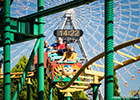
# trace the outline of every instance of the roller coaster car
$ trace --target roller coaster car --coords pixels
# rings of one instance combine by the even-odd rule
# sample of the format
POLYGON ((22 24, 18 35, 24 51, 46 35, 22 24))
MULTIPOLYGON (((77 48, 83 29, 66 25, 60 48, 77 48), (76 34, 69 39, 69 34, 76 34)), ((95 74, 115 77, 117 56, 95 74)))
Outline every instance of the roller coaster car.
MULTIPOLYGON (((50 68, 51 68, 52 74, 52 81, 55 82, 69 82, 77 72, 82 66, 83 65, 79 62, 80 60, 77 56, 77 60, 76 62, 72 62, 70 61, 65 63, 61 62, 58 62, 58 60, 63 56, 56 53, 52 53, 54 54, 48 54, 47 56, 47 60, 48 62, 47 63, 50 68)), ((78 78, 76 79, 80 81, 80 78, 78 78)))
MULTIPOLYGON (((60 63, 53 63, 55 64, 51 65, 52 75, 52 81, 55 82, 69 82, 77 72, 82 66, 80 63, 72 62, 68 62, 64 64, 63 62, 58 62, 60 63)), ((77 81, 80 81, 80 78, 77 78, 77 81)))
MULTIPOLYGON (((52 73, 52 81, 55 82, 69 82, 71 79, 77 72, 82 66, 83 65, 79 62, 80 60, 77 56, 77 61, 75 62, 70 62, 70 61, 65 63, 61 62, 58 62, 58 60, 63 56, 56 53, 50 54, 47 53, 49 52, 45 52, 44 55, 44 68, 47 69, 45 68, 50 68, 50 69, 52 73)), ((36 54, 34 58, 35 69, 39 68, 37 66, 38 61, 38 57, 36 54)), ((80 81, 80 78, 77 78, 77 81, 80 81)))

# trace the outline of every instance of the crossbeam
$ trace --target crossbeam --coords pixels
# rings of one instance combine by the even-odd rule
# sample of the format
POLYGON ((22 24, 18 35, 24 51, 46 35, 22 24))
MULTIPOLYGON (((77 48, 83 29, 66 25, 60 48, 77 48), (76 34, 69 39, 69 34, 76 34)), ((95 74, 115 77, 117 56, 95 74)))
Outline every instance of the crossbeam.
POLYGON ((132 59, 137 60, 137 58, 136 58, 124 53, 117 50, 116 53, 123 55, 132 59))
POLYGON ((103 77, 104 76, 104 72, 95 71, 91 70, 85 70, 85 74, 93 76, 95 75, 99 77, 103 77))
MULTIPOLYGON (((23 76, 14 76, 16 75, 9 77, 12 79, 19 79, 23 76)), ((27 75, 26 78, 30 78, 34 76, 32 73, 31 75, 27 75)), ((0 75, 0 79, 3 79, 5 77, 1 76, 0 75)))
POLYGON ((93 83, 93 82, 81 81, 74 81, 74 83, 78 83, 89 84, 93 83))
MULTIPOLYGON (((22 72, 12 72, 14 73, 10 73, 10 75, 22 75, 24 73, 22 72)), ((26 74, 34 74, 34 72, 29 72, 26 74)), ((0 75, 3 75, 3 73, 0 73, 0 75)))
POLYGON ((85 89, 80 89, 72 88, 68 88, 65 90, 60 90, 60 92, 74 92, 79 91, 83 91, 85 89))
POLYGON ((121 65, 125 65, 121 62, 113 60, 113 62, 121 65))
POLYGON ((104 66, 99 64, 93 63, 92 64, 92 65, 104 68, 104 66))
POLYGON ((139 46, 135 44, 133 46, 138 49, 140 49, 140 46, 139 46))
POLYGON ((25 16, 21 17, 23 19, 32 19, 33 17, 33 19, 46 16, 60 12, 66 10, 76 7, 81 5, 91 3, 89 2, 98 1, 96 0, 75 0, 67 3, 65 3, 61 5, 50 8, 43 11, 42 11, 35 13, 25 16))
POLYGON ((89 87, 87 86, 76 86, 72 85, 69 87, 79 89, 87 89, 89 87))
POLYGON ((83 76, 79 76, 80 78, 89 79, 93 79, 93 77, 83 76))

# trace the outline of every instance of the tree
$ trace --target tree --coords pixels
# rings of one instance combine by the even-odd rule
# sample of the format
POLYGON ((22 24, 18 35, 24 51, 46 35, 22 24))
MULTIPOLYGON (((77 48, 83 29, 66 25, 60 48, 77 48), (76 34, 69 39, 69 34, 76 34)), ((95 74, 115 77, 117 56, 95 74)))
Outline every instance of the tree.
MULTIPOLYGON (((15 66, 16 67, 12 67, 14 68, 10 71, 13 72, 23 72, 25 68, 26 64, 27 66, 28 59, 26 55, 24 55, 24 56, 20 58, 18 62, 15 66)), ((17 100, 22 100, 20 99, 24 100, 27 100, 27 88, 26 81, 25 81, 18 96, 17 100)), ((14 94, 19 82, 20 82, 20 79, 11 79, 11 96, 12 98, 14 94)))
POLYGON ((118 80, 116 76, 116 72, 114 72, 114 77, 113 75, 114 79, 114 96, 121 96, 119 90, 118 92, 119 87, 118 82, 117 84, 118 80))
POLYGON ((3 98, 3 94, 4 96, 3 91, 3 79, 0 79, 0 100, 4 99, 3 98))
POLYGON ((88 100, 87 96, 85 95, 84 91, 80 91, 76 92, 73 92, 72 95, 73 95, 72 98, 74 100, 83 99, 87 99, 88 100))

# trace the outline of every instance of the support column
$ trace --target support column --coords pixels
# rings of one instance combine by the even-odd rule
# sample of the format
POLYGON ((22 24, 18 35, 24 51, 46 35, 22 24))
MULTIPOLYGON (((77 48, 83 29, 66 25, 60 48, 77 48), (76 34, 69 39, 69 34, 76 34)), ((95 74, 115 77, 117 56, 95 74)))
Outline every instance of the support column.
POLYGON ((31 79, 30 78, 26 79, 28 80, 27 83, 27 100, 31 100, 31 84, 32 86, 31 79))
POLYGON ((98 89, 100 85, 101 84, 95 83, 96 84, 93 83, 89 85, 91 85, 92 86, 93 90, 93 100, 98 100, 98 89))
POLYGON ((48 78, 49 84, 49 100, 52 100, 53 89, 52 86, 52 82, 50 78, 48 78))
POLYGON ((68 92, 64 95, 65 99, 66 100, 71 100, 72 95, 70 94, 72 93, 68 92))
POLYGON ((105 100, 112 100, 113 94, 113 0, 105 0, 105 100))
POLYGON ((30 67, 35 55, 37 50, 39 46, 40 40, 37 40, 33 50, 32 51, 31 56, 30 54, 29 60, 26 66, 24 72, 23 70, 23 74, 20 80, 20 82, 19 82, 13 97, 12 100, 17 100, 18 94, 20 93, 21 87, 22 87, 28 72, 30 67))
POLYGON ((4 0, 4 100, 10 100, 10 43, 11 45, 10 38, 10 1, 12 0, 4 0))
MULTIPOLYGON (((40 17, 39 19, 38 17, 38 22, 42 22, 39 24, 39 30, 38 28, 39 34, 40 38, 39 36, 40 43, 38 51, 38 97, 40 100, 44 100, 44 36, 43 38, 44 30, 44 26, 43 21, 44 23, 44 17, 40 17)), ((39 12, 44 10, 44 0, 38 0, 38 12, 39 12)))

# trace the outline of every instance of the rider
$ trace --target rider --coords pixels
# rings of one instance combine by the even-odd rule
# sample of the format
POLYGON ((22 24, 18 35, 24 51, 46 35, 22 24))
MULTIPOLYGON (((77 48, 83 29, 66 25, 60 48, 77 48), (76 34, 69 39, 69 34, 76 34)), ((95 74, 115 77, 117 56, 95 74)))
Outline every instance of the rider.
MULTIPOLYGON (((48 54, 55 53, 57 52, 61 54, 62 56, 63 54, 63 52, 62 51, 66 49, 65 47, 65 43, 63 43, 63 39, 61 37, 57 37, 57 43, 53 43, 53 44, 49 46, 51 46, 56 50, 49 52, 48 53, 48 54)), ((69 43, 69 45, 70 45, 70 44, 69 43)))
POLYGON ((63 57, 57 62, 65 60, 64 61, 65 64, 67 61, 76 61, 78 55, 75 51, 74 53, 74 48, 72 46, 69 51, 66 51, 63 55, 63 57))
POLYGON ((61 55, 62 55, 67 51, 69 51, 70 47, 70 43, 68 42, 66 43, 65 44, 65 49, 58 50, 57 53, 61 55))
POLYGON ((44 52, 46 52, 53 48, 53 47, 48 45, 48 41, 46 39, 44 42, 44 52))
POLYGON ((57 37, 56 39, 57 43, 53 43, 53 44, 49 46, 51 46, 56 50, 65 49, 65 43, 63 43, 63 39, 61 37, 57 37))

